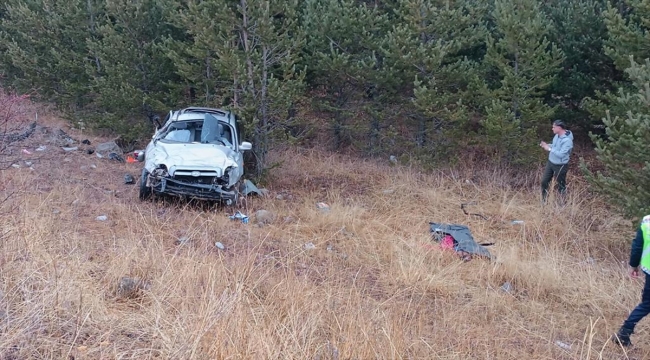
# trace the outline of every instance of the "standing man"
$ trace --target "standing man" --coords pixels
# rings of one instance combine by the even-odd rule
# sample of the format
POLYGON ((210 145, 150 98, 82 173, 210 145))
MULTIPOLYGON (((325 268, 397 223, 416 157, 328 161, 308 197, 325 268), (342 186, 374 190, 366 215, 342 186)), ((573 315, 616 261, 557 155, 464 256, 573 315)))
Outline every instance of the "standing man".
POLYGON ((541 184, 542 192, 542 199, 544 203, 548 195, 548 187, 553 177, 555 177, 557 182, 556 187, 560 194, 564 195, 566 191, 566 176, 568 169, 568 165, 573 146, 573 136, 571 131, 567 130, 564 122, 560 120, 555 120, 552 125, 552 129, 554 136, 551 145, 543 141, 539 144, 543 149, 549 152, 549 156, 543 176, 541 184))
POLYGON ((650 274, 650 215, 646 215, 643 219, 632 244, 629 264, 631 268, 630 275, 633 279, 639 277, 639 266, 645 274, 645 284, 642 293, 642 300, 629 316, 617 333, 612 339, 613 342, 626 347, 631 345, 630 337, 633 333, 636 325, 640 320, 650 313, 650 283, 647 278, 650 274))

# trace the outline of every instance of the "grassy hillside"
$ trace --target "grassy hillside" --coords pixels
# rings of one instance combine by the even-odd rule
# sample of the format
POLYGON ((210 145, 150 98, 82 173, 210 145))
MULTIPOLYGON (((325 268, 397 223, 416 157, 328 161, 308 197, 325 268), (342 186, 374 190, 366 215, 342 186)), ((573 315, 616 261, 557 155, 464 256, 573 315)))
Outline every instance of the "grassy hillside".
MULTIPOLYGON (((606 341, 640 299, 641 281, 626 277, 627 255, 633 232, 626 221, 608 211, 602 200, 590 195, 574 169, 570 174, 571 198, 566 206, 540 206, 538 186, 512 188, 511 180, 495 171, 457 168, 422 174, 418 169, 300 149, 271 154, 282 165, 272 173, 266 198, 250 198, 239 208, 214 208, 170 201, 139 202, 136 185, 122 184, 125 172, 138 176, 142 165, 117 163, 78 151, 66 152, 55 145, 61 127, 75 140, 91 139, 92 145, 105 140, 67 129, 55 116, 40 116, 38 129, 26 140, 12 143, 3 157, 20 168, 9 167, 0 173, 1 195, 12 195, 1 206, 0 279, 0 359, 488 359, 641 359, 650 357, 647 320, 641 323, 628 353, 606 341), (468 224, 478 242, 495 242, 489 249, 498 259, 463 262, 453 253, 441 250, 429 236, 428 221, 468 224), (276 216, 270 224, 257 226, 253 214, 263 208, 276 216), (252 217, 249 224, 229 220, 227 216, 238 209, 252 217), (489 220, 463 214, 460 203, 477 201, 469 210, 485 215, 489 220), (139 281, 140 291, 130 293, 126 277, 139 281), (316 202, 328 202, 331 211, 318 210, 316 202), (513 219, 524 220, 524 225, 510 225, 513 219), (48 148, 41 153, 34 150, 43 144, 48 148), (226 246, 224 251, 214 246, 217 241, 226 246), (95 220, 105 214, 107 221, 95 220)), ((40 108, 21 108, 17 118, 27 119, 40 108)), ((530 177, 535 185, 542 169, 530 177)))

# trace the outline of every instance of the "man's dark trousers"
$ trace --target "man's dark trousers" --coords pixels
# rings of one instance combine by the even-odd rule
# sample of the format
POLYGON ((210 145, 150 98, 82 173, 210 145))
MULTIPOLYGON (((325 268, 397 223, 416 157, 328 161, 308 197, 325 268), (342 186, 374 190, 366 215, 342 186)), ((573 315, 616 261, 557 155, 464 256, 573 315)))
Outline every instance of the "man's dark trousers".
POLYGON ((556 177, 556 187, 560 194, 564 195, 566 191, 566 177, 568 169, 568 164, 554 164, 549 161, 547 161, 546 167, 543 175, 541 184, 542 188, 542 199, 545 201, 548 195, 548 188, 553 177, 556 177))
POLYGON ((636 324, 643 318, 650 313, 650 283, 648 280, 648 275, 644 273, 646 278, 644 288, 642 294, 642 300, 634 310, 632 311, 627 319, 623 324, 618 334, 619 338, 624 338, 629 341, 629 337, 634 331, 636 324))

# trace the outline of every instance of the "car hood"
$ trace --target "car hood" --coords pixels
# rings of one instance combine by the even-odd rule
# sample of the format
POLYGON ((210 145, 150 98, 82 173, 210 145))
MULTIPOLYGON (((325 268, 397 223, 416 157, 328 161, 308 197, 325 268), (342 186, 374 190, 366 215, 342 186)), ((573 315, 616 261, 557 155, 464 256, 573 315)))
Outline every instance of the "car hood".
POLYGON ((176 170, 209 170, 216 171, 222 177, 223 171, 229 167, 238 167, 234 158, 235 152, 228 147, 214 144, 189 143, 181 143, 158 141, 146 155, 146 166, 150 172, 159 165, 164 165, 167 167, 169 174, 173 176, 176 170))

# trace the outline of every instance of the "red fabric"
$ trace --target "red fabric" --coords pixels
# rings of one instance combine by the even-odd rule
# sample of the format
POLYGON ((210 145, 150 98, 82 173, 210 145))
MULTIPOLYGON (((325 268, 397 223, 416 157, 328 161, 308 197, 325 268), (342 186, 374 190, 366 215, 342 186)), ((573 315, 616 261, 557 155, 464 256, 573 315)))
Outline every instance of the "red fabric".
POLYGON ((442 240, 440 243, 440 246, 444 249, 448 249, 450 250, 454 248, 454 238, 450 235, 447 234, 442 240))

